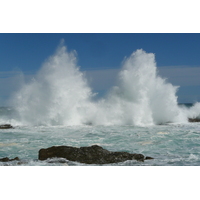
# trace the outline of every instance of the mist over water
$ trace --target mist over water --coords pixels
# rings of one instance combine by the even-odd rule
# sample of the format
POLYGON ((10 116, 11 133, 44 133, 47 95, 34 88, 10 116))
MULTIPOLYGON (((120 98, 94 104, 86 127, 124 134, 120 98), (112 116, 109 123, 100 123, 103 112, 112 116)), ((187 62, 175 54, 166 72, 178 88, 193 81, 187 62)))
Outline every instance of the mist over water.
POLYGON ((187 122, 188 117, 197 117, 200 113, 200 104, 196 103, 191 109, 178 106, 177 98, 176 94, 178 87, 172 85, 158 75, 155 59, 155 55, 151 53, 147 53, 141 49, 134 52, 125 60, 117 78, 117 84, 110 89, 106 96, 96 100, 95 93, 89 85, 84 73, 79 70, 76 59, 76 52, 68 52, 66 46, 62 45, 57 50, 54 55, 49 58, 43 65, 34 79, 30 82, 22 86, 20 90, 16 92, 13 98, 13 103, 18 113, 19 123, 26 125, 44 125, 48 126, 55 125, 80 125, 84 124, 97 125, 131 125, 142 126, 167 123, 170 122, 187 122))

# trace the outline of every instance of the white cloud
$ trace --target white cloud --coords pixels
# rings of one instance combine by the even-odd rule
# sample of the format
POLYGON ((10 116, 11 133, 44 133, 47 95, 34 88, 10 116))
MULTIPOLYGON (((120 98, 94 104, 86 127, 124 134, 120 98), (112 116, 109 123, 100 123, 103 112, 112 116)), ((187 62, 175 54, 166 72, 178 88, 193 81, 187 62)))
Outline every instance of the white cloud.
MULTIPOLYGON (((174 85, 181 86, 178 93, 179 99, 184 99, 181 101, 186 101, 191 102, 194 100, 199 100, 200 96, 197 95, 198 86, 200 90, 200 67, 191 67, 183 66, 185 67, 177 66, 170 66, 166 67, 158 67, 158 73, 161 77, 166 78, 168 82, 172 83, 174 85)), ((10 72, 0 72, 0 107, 9 104, 8 100, 14 92, 18 90, 24 82, 31 80, 35 73, 31 72, 27 73, 23 73, 19 71, 14 71, 10 72)), ((94 92, 99 92, 106 91, 116 84, 117 77, 120 69, 103 69, 101 70, 88 70, 84 72, 91 88, 92 88, 94 92)))
POLYGON ((105 69, 103 70, 91 70, 85 71, 86 77, 90 85, 93 89, 98 91, 99 90, 106 90, 110 88, 114 85, 115 85, 116 78, 119 72, 119 69, 105 69))
MULTIPOLYGON (((158 67, 158 75, 167 80, 167 82, 174 84, 172 85, 181 86, 200 86, 200 67, 189 67, 173 66, 169 66, 165 67, 158 67)), ((89 82, 94 89, 99 90, 104 90, 111 87, 115 84, 116 78, 120 70, 121 69, 106 69, 102 70, 92 70, 86 71, 86 77, 88 78, 89 82)))
POLYGON ((167 78, 168 82, 172 83, 173 85, 186 86, 200 86, 200 67, 192 67, 182 66, 184 67, 178 66, 172 67, 167 66, 169 67, 159 67, 158 69, 159 75, 160 75, 165 78, 167 78))

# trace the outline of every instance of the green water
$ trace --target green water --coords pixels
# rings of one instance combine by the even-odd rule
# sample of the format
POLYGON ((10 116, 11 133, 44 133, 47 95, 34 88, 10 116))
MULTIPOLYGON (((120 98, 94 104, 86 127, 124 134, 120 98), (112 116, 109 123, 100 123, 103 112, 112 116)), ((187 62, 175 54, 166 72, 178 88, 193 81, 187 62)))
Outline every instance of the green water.
MULTIPOLYGON (((95 144, 99 145, 108 150, 113 151, 126 151, 132 153, 141 153, 146 156, 150 156, 154 158, 154 160, 147 160, 144 162, 140 162, 133 160, 120 163, 110 164, 113 165, 130 165, 163 166, 177 166, 188 165, 192 166, 196 165, 200 165, 200 123, 190 123, 186 124, 175 124, 155 126, 145 127, 123 126, 64 126, 44 127, 25 127, 21 126, 6 130, 0 130, 0 157, 7 157, 11 158, 18 157, 27 163, 22 165, 62 165, 62 163, 51 164, 45 161, 38 161, 38 153, 39 149, 49 147, 55 145, 65 145, 78 147, 85 146, 89 146, 95 144)), ((66 161, 67 165, 85 165, 76 162, 66 161)), ((9 165, 15 165, 15 162, 10 162, 9 165)), ((6 163, 0 163, 2 166, 6 163)))

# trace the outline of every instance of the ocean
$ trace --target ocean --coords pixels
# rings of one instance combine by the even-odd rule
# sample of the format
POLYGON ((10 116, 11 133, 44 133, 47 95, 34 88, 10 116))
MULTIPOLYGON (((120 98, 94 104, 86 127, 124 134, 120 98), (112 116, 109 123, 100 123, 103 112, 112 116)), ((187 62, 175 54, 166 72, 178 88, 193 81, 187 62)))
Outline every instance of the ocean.
POLYGON ((131 153, 140 153, 146 156, 154 157, 154 159, 141 162, 134 160, 128 160, 124 162, 109 164, 104 164, 110 166, 200 166, 200 122, 189 123, 188 118, 200 118, 200 103, 188 104, 179 104, 177 94, 178 87, 174 86, 165 79, 159 76, 156 65, 154 54, 146 52, 142 50, 138 50, 125 60, 116 80, 116 85, 109 89, 105 96, 96 99, 95 93, 89 84, 84 73, 80 71, 80 67, 76 63, 76 58, 74 52, 67 52, 66 47, 62 45, 43 65, 34 78, 28 82, 24 82, 19 91, 14 92, 10 101, 12 106, 6 107, 0 107, 0 124, 10 124, 15 128, 11 129, 0 129, 0 158, 7 157, 11 159, 18 157, 21 161, 0 162, 0 165, 46 166, 84 166, 89 164, 80 163, 62 159, 51 159, 43 161, 38 160, 38 153, 41 148, 47 148, 53 146, 63 145, 77 147, 98 145, 110 151, 123 151, 131 153))
MULTIPOLYGON (((20 165, 29 166, 35 166, 67 165, 76 166, 89 165, 86 164, 64 160, 60 163, 58 159, 42 161, 38 160, 38 153, 40 149, 58 145, 63 145, 76 147, 89 146, 96 144, 110 151, 125 151, 131 153, 138 153, 155 158, 152 160, 145 160, 143 163, 135 160, 129 160, 124 162, 111 164, 105 164, 111 166, 200 166, 200 123, 169 123, 171 124, 153 125, 146 127, 142 127, 130 125, 94 125, 52 126, 16 126, 12 129, 0 129, 0 158, 7 157, 11 159, 18 157, 21 161, 20 165)), ((0 162, 0 165, 19 165, 19 161, 12 161, 10 162, 0 162)), ((10 114, 10 108, 1 108, 1 114, 8 115, 10 114)))

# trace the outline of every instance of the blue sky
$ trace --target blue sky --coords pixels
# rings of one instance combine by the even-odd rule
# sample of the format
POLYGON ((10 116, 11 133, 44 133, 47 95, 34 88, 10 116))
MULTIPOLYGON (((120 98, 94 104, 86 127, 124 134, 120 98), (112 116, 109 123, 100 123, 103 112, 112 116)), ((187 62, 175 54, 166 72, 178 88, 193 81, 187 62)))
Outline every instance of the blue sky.
POLYGON ((199 54, 200 50, 200 34, 136 34, 81 34, 76 33, 72 34, 68 33, 64 34, 6 34, 0 33, 0 63, 1 71, 9 71, 18 66, 22 71, 34 71, 38 70, 45 59, 54 53, 62 38, 65 40, 65 44, 68 48, 68 50, 76 50, 78 54, 79 63, 83 69, 93 68, 91 69, 108 68, 117 68, 120 66, 121 62, 125 56, 129 56, 134 51, 141 48, 148 52, 156 53, 156 61, 158 66, 181 66, 185 65, 190 66, 198 66, 200 63, 200 58, 199 54))
POLYGON ((141 48, 147 52, 155 53, 158 70, 161 76, 166 78, 174 85, 179 85, 178 98, 179 103, 200 101, 200 34, 176 33, 117 33, 90 33, 92 34, 80 33, 27 33, 29 34, 0 33, 0 104, 5 105, 9 97, 17 88, 19 78, 15 75, 21 71, 25 74, 27 79, 33 75, 38 71, 45 60, 54 53, 60 42, 63 38, 69 51, 76 50, 78 57, 78 63, 81 71, 87 71, 88 77, 93 79, 91 85, 99 94, 103 94, 106 90, 114 84, 114 78, 119 70, 122 62, 125 56, 129 56, 134 51, 141 48))

